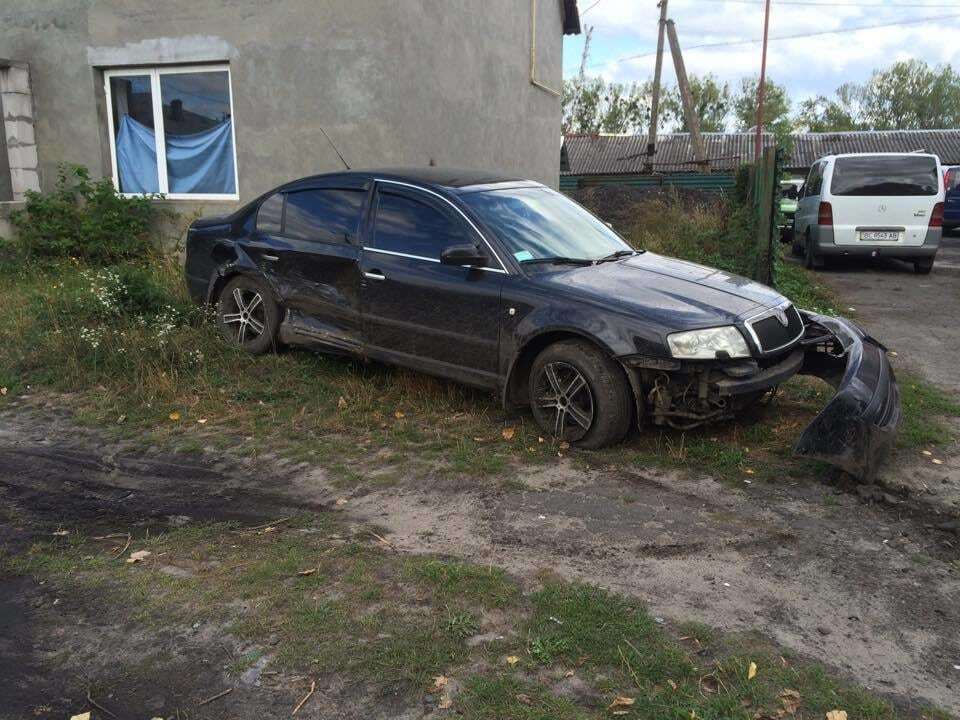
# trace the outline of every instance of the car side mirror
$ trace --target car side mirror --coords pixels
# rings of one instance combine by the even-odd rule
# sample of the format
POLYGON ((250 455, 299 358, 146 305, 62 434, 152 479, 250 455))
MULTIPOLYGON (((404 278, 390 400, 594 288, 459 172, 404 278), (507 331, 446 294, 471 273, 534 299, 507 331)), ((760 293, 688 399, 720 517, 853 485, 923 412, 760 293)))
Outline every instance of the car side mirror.
POLYGON ((488 261, 487 257, 479 248, 472 244, 460 244, 447 247, 442 252, 440 258, 441 263, 445 265, 464 266, 483 267, 487 265, 488 261))

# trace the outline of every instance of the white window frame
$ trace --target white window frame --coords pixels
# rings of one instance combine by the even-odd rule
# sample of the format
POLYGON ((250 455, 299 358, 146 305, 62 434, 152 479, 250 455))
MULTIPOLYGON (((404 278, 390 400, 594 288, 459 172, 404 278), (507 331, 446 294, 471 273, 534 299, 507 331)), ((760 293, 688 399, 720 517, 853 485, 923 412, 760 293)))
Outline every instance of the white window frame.
POLYGON ((232 80, 228 64, 204 64, 202 65, 187 65, 119 68, 104 71, 104 88, 107 106, 108 132, 111 158, 113 181, 118 194, 129 197, 142 196, 142 193, 121 193, 118 170, 115 131, 115 122, 110 80, 114 77, 149 76, 151 81, 151 90, 158 173, 159 191, 166 199, 177 200, 218 200, 239 201, 239 185, 236 143, 236 117, 232 89, 232 80), (226 71, 227 75, 231 118, 231 143, 233 155, 235 192, 231 194, 205 193, 169 193, 168 186, 160 79, 160 75, 226 71))

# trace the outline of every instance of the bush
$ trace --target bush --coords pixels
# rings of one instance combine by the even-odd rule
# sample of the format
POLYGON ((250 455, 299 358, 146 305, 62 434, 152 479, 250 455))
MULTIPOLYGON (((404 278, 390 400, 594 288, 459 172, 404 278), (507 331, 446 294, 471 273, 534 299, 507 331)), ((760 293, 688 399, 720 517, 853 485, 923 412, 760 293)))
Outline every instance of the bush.
POLYGON ((19 248, 29 256, 45 258, 78 258, 97 264, 108 264, 142 257, 151 251, 150 229, 159 212, 152 204, 152 196, 125 197, 117 194, 111 181, 107 179, 92 181, 86 167, 60 165, 55 189, 49 193, 27 192, 26 209, 11 214, 11 221, 16 229, 19 248))

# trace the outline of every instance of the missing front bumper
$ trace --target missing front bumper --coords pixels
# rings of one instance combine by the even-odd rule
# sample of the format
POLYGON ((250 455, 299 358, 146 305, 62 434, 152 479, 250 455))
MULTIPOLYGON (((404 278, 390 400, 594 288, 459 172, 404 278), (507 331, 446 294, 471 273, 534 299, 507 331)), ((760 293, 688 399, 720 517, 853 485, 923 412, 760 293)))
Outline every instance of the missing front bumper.
POLYGON ((795 454, 821 460, 838 467, 863 480, 872 480, 894 443, 901 416, 899 389, 884 347, 849 320, 807 313, 802 313, 808 329, 803 340, 806 349, 800 373, 820 377, 834 386, 837 392, 824 408, 805 429, 795 447, 795 454))

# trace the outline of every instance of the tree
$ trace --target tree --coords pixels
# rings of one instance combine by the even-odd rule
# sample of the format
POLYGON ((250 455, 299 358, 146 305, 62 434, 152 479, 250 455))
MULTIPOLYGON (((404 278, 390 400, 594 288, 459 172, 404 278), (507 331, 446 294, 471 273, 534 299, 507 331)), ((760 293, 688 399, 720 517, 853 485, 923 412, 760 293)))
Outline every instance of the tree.
MULTIPOLYGON (((690 74, 688 80, 695 112, 699 121, 700 130, 704 132, 720 132, 725 131, 732 101, 730 86, 726 83, 720 83, 712 73, 701 77, 690 74)), ((662 103, 665 120, 682 132, 689 132, 690 128, 684 115, 680 92, 677 86, 664 88, 662 103)))
POLYGON ((809 132, 830 132, 859 130, 864 128, 859 100, 861 87, 852 83, 847 83, 837 88, 834 99, 821 95, 802 101, 795 120, 795 129, 809 132))
MULTIPOLYGON (((790 117, 791 104, 785 87, 767 79, 764 85, 763 127, 765 131, 773 132, 780 141, 788 140, 793 128, 793 124, 790 117)), ((734 114, 739 130, 746 131, 756 126, 758 78, 742 78, 739 91, 733 102, 734 114)))
POLYGON ((648 125, 650 116, 650 83, 608 83, 601 77, 578 77, 574 79, 564 81, 562 97, 563 114, 562 129, 563 133, 643 133, 648 125))
POLYGON ((936 129, 957 127, 960 122, 960 77, 949 64, 932 67, 918 59, 895 62, 888 70, 875 70, 869 80, 857 90, 857 98, 861 106, 865 124, 872 129, 936 129))

